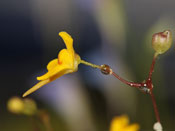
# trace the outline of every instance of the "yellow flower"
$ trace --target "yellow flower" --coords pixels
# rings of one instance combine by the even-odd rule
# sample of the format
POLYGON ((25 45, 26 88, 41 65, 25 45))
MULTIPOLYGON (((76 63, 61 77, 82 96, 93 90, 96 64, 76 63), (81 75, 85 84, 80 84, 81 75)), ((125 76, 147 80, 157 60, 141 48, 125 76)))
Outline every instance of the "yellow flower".
POLYGON ((65 43, 67 49, 62 49, 59 53, 57 58, 53 60, 48 63, 47 68, 48 72, 45 74, 39 77, 37 77, 37 80, 41 81, 39 82, 30 89, 23 94, 23 98, 24 97, 32 93, 46 84, 47 84, 56 79, 66 74, 76 72, 78 69, 78 65, 81 63, 91 66, 95 68, 100 68, 100 66, 89 63, 81 59, 79 55, 75 53, 73 46, 73 40, 71 36, 68 33, 64 32, 60 32, 59 34, 62 38, 65 43))
POLYGON ((112 120, 110 128, 110 131, 138 131, 139 129, 139 125, 137 124, 130 124, 129 126, 129 118, 125 115, 121 115, 123 116, 116 117, 112 120))

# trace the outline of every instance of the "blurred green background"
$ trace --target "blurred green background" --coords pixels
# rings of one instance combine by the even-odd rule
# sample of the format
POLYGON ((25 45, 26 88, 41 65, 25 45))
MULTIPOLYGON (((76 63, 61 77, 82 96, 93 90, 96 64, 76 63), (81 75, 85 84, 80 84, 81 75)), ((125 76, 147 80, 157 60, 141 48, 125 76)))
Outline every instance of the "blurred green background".
MULTIPOLYGON (((6 105, 9 98, 13 96, 22 96, 23 93, 37 83, 36 77, 46 73, 46 66, 49 61, 57 57, 58 52, 65 47, 63 42, 57 34, 61 31, 66 31, 73 37, 75 51, 85 60, 97 64, 107 64, 111 66, 113 70, 121 76, 129 80, 140 82, 146 79, 150 66, 154 52, 151 46, 151 42, 152 34, 168 29, 172 31, 174 37, 175 21, 175 16, 174 11, 175 1, 169 0, 147 0, 143 1, 137 0, 44 0, 31 0, 27 1, 21 0, 2 0, 0 3, 0 51, 1 69, 0 73, 1 81, 0 106, 0 131, 34 131, 33 123, 29 117, 22 115, 15 115, 7 111, 6 105)), ((130 88, 111 76, 106 76, 100 73, 100 71, 83 65, 79 65, 79 70, 75 73, 66 75, 47 85, 42 88, 28 97, 36 101, 38 108, 47 110, 50 117, 51 125, 54 131, 108 131, 111 119, 115 116, 126 114, 130 117, 131 121, 139 123, 142 131, 147 131, 152 130, 152 126, 156 121, 152 104, 150 97, 134 88, 130 88)), ((168 131, 175 129, 175 80, 175 55, 174 46, 166 53, 159 56, 157 61, 153 75, 154 91, 163 127, 168 131)))

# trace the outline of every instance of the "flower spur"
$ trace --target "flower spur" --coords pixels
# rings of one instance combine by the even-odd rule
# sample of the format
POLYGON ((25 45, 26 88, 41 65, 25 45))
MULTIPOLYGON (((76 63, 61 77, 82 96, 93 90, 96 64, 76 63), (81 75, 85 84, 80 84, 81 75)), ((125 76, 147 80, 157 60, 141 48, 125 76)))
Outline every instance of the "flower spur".
POLYGON ((81 63, 90 66, 94 68, 100 68, 100 66, 93 64, 92 64, 81 59, 79 55, 75 53, 73 46, 73 40, 71 36, 68 33, 64 32, 60 32, 59 34, 62 38, 65 43, 67 49, 63 49, 59 52, 58 57, 59 58, 54 59, 48 63, 47 68, 48 72, 45 74, 39 77, 37 77, 37 80, 41 81, 39 82, 31 88, 24 93, 23 96, 24 97, 32 93, 40 88, 45 85, 62 76, 66 74, 76 72, 78 69, 78 65, 81 63))

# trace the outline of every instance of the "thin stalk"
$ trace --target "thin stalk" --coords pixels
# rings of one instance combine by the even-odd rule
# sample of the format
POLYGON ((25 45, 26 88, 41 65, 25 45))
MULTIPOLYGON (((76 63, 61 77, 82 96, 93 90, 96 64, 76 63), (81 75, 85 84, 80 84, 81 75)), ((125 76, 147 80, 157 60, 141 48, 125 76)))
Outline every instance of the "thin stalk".
POLYGON ((137 83, 128 81, 118 75, 114 72, 112 72, 112 75, 118 79, 122 82, 132 87, 136 87, 137 88, 146 86, 145 85, 145 83, 137 83))
POLYGON ((157 56, 156 52, 153 58, 149 73, 148 78, 146 82, 147 86, 150 90, 150 93, 148 94, 150 94, 153 105, 154 110, 157 121, 160 122, 160 118, 157 106, 155 98, 152 90, 153 90, 152 78, 152 74, 154 70, 154 66, 156 61, 156 59, 158 55, 157 56))
POLYGON ((155 114, 157 121, 161 123, 160 120, 160 118, 157 106, 154 95, 152 91, 152 89, 150 93, 150 94, 153 105, 155 114))
POLYGON ((90 66, 94 68, 99 68, 100 70, 101 66, 93 64, 83 60, 82 60, 79 62, 88 66, 90 66))
POLYGON ((152 74, 154 70, 155 62, 156 64, 156 59, 158 55, 159 54, 154 53, 156 54, 154 55, 150 69, 147 80, 145 81, 147 82, 137 83, 128 81, 121 77, 117 74, 114 72, 111 73, 112 75, 125 84, 131 86, 131 87, 135 87, 139 89, 143 89, 141 88, 144 87, 146 88, 142 88, 145 89, 141 91, 143 91, 149 94, 150 94, 153 105, 154 110, 155 114, 155 116, 158 122, 160 122, 160 118, 157 106, 154 95, 152 90, 153 90, 152 78, 152 74), (148 90, 145 90, 146 89, 148 90))
POLYGON ((148 78, 149 79, 153 78, 152 77, 152 74, 154 70, 154 66, 156 61, 157 56, 156 52, 153 58, 152 62, 149 73, 148 78))

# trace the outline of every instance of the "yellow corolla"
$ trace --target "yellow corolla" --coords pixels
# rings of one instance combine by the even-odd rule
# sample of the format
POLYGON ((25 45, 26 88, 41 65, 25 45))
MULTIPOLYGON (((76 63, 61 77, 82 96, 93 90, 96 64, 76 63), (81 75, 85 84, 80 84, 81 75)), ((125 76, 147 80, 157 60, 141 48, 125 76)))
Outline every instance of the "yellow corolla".
POLYGON ((48 72, 45 74, 39 77, 37 77, 37 80, 41 81, 39 82, 30 89, 23 94, 23 98, 24 97, 32 93, 44 85, 47 84, 52 81, 62 76, 62 75, 70 73, 75 72, 78 70, 78 65, 81 63, 88 65, 94 68, 100 68, 100 66, 89 63, 81 59, 79 55, 75 53, 73 46, 73 40, 71 36, 68 33, 64 32, 60 32, 59 34, 62 38, 65 43, 67 49, 62 49, 59 53, 57 58, 53 60, 48 63, 47 68, 48 72))
POLYGON ((121 115, 123 116, 116 117, 112 120, 110 128, 110 131, 138 131, 139 129, 139 125, 137 124, 130 124, 129 126, 129 118, 125 115, 121 115))

